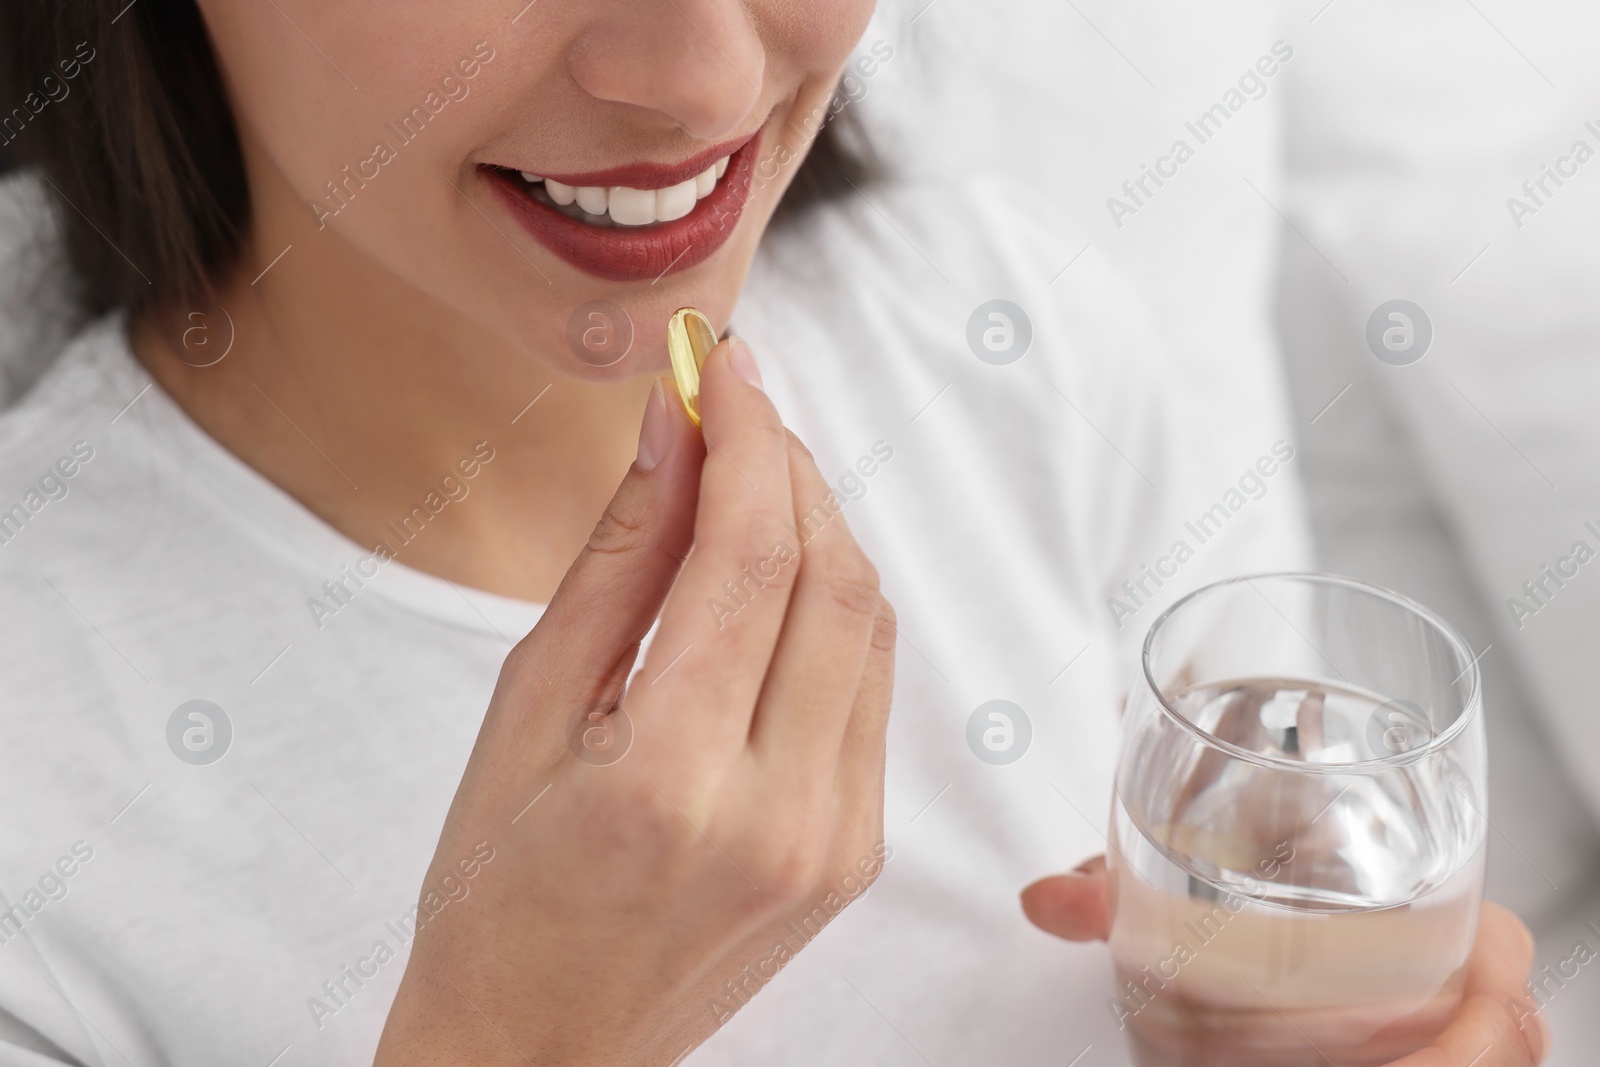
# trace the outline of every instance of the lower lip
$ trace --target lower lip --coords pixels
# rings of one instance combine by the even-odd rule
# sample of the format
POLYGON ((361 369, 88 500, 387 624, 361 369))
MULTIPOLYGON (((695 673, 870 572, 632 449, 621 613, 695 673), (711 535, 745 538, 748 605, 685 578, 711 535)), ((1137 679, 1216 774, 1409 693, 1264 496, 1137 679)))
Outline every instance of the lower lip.
POLYGON ((733 233, 748 198, 760 137, 759 133, 730 156, 726 174, 686 217, 643 227, 596 227, 580 222, 533 198, 525 187, 510 175, 488 167, 479 171, 497 191, 521 226, 534 238, 572 266, 595 277, 618 282, 653 280, 689 269, 715 254, 733 233))

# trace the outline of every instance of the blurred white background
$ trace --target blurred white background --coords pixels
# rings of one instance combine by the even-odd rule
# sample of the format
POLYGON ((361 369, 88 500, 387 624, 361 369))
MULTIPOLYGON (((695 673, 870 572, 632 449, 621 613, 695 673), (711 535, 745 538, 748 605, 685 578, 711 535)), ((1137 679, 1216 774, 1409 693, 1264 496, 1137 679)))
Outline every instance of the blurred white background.
POLYGON ((873 145, 899 180, 916 182, 960 171, 1001 170, 1046 192, 1133 278, 1168 340, 1178 390, 1244 464, 1291 416, 1322 566, 1412 594, 1450 619, 1481 655, 1491 749, 1490 894, 1520 912, 1535 930, 1555 1065, 1576 1067, 1600 1061, 1600 967, 1556 971, 1580 942, 1600 952, 1600 568, 1582 568, 1533 615, 1515 619, 1508 602, 1581 539, 1600 547, 1584 522, 1600 520, 1600 253, 1600 64, 1600 7, 1566 0, 1311 0, 1305 3, 1076 0, 893 0, 868 32, 898 49, 855 108, 873 145), (1379 361, 1364 340, 1368 316, 1393 298, 1420 305, 1435 335, 1423 359, 1401 367, 1379 361), (1269 68, 1203 142, 1189 128, 1251 70, 1269 68), (1133 185, 1182 138, 1194 151, 1162 184, 1133 185), (1522 187, 1556 166, 1572 174, 1531 197, 1522 187), (1598 156, 1578 165, 1580 139, 1598 156))
MULTIPOLYGON (((1490 893, 1522 914, 1539 935, 1538 964, 1556 966, 1581 942, 1600 951, 1600 604, 1600 563, 1584 568, 1519 627, 1507 602, 1581 538, 1600 548, 1583 523, 1600 520, 1600 253, 1600 63, 1600 8, 1570 0, 1213 0, 1209 3, 1097 0, 886 0, 862 47, 886 40, 895 50, 850 107, 896 182, 998 170, 1046 192, 1135 280, 1169 345, 1176 388, 1242 467, 1285 432, 1297 443, 1322 568, 1375 581, 1414 596, 1452 620, 1481 655, 1491 747, 1490 893), (1373 309, 1398 297, 1421 306, 1435 335, 1424 358, 1404 367, 1380 362, 1363 337, 1373 309), (1265 58, 1274 73, 1243 82, 1242 102, 1202 143, 1189 128, 1265 58), (1597 154, 1536 196, 1525 191, 1581 141, 1597 154), (1158 185, 1127 191, 1181 139, 1195 151, 1158 185), (1512 196, 1536 210, 1513 214, 1512 196)), ((0 402, 58 348, 70 322, 27 189, 1 199, 0 402)), ((1600 1061, 1600 964, 1541 986, 1555 1040, 1551 1063, 1571 1067, 1600 1061)), ((1083 249, 1061 248, 1064 271, 1083 249)))

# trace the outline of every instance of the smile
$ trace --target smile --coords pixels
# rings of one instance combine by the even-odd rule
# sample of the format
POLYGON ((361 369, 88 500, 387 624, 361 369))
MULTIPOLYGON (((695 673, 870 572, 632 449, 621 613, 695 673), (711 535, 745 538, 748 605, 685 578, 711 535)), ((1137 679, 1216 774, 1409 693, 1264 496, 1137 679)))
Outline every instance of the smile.
POLYGON ((714 254, 733 233, 749 194, 760 132, 745 141, 713 148, 679 164, 637 163, 602 171, 555 176, 497 166, 480 166, 479 173, 492 185, 525 231, 568 263, 590 275, 613 281, 655 280, 667 274, 686 270, 714 254))

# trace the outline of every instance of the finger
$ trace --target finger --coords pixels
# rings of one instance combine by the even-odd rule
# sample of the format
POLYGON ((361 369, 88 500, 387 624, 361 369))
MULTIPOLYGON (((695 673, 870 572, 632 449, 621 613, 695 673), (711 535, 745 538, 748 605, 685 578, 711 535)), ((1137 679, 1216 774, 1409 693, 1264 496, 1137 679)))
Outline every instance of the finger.
POLYGON ((639 643, 652 625, 690 544, 702 454, 696 433, 671 411, 659 381, 646 402, 637 457, 584 547, 564 577, 536 627, 513 650, 505 665, 508 672, 530 686, 550 685, 560 678, 559 700, 581 704, 603 691, 614 691, 625 674, 639 643))
POLYGON ((1531 1018, 1521 1019, 1509 1008, 1507 998, 1477 993, 1466 998, 1460 1011, 1447 1029, 1427 1048, 1392 1062, 1386 1067, 1534 1067, 1543 1060, 1545 1040, 1540 1025, 1531 1018))
POLYGON ((1455 1020, 1429 1047, 1395 1062, 1390 1067, 1526 1067, 1541 1062, 1549 1046, 1548 1030, 1536 1003, 1530 998, 1526 984, 1533 957, 1534 941, 1516 915, 1488 901, 1483 906, 1477 935, 1468 967, 1465 1001, 1455 1020))
POLYGON ((873 602, 873 625, 866 662, 842 740, 836 777, 836 791, 845 810, 863 810, 875 833, 881 833, 883 815, 886 733, 892 700, 897 634, 896 616, 890 603, 880 592, 870 595, 873 602))
POLYGON ((1526 983, 1533 963, 1535 944, 1532 934, 1515 914, 1493 902, 1484 902, 1469 968, 1467 995, 1484 994, 1499 999, 1535 1053, 1536 1063, 1549 1049, 1549 1031, 1547 1022, 1526 983))
POLYGON ((644 684, 630 694, 630 712, 646 718, 664 709, 673 716, 674 733, 703 749, 723 739, 745 744, 753 712, 785 615, 797 568, 782 565, 783 546, 795 544, 787 435, 775 408, 760 387, 753 357, 742 341, 730 338, 714 348, 702 370, 699 404, 707 450, 701 476, 692 552, 668 597, 643 670, 644 684))
POLYGON ((1510 994, 1524 994, 1526 980, 1533 961, 1534 940, 1527 928, 1514 913, 1487 900, 1482 907, 1478 930, 1469 964, 1467 993, 1510 994))
POLYGON ((773 776, 824 790, 831 788, 841 742, 867 661, 873 626, 877 575, 852 536, 840 512, 842 504, 820 475, 808 450, 790 434, 789 455, 795 533, 792 566, 798 568, 788 609, 751 728, 751 746, 773 776))
POLYGON ((1105 940, 1109 932, 1108 879, 1104 856, 1096 856, 1068 874, 1052 876, 1039 880, 1023 890, 1021 897, 1024 913, 1031 922, 1044 931, 1071 941, 1105 940))

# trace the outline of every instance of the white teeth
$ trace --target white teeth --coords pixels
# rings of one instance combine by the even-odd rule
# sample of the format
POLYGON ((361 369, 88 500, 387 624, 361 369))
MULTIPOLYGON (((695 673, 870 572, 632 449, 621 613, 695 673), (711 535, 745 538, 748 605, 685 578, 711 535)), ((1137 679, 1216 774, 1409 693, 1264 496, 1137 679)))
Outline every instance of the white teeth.
POLYGON ((714 191, 717 182, 727 171, 729 159, 725 157, 694 177, 668 188, 645 190, 622 186, 606 188, 585 186, 575 187, 525 171, 518 172, 529 184, 542 182, 546 193, 555 204, 562 206, 576 205, 589 216, 608 216, 611 223, 627 226, 642 226, 684 218, 694 210, 696 203, 714 191))
POLYGON ((614 222, 625 225, 647 225, 656 221, 656 198, 654 190, 643 190, 619 186, 609 189, 609 214, 614 222))
POLYGON ((697 179, 690 179, 676 185, 656 191, 655 217, 657 221, 666 222, 682 218, 690 213, 694 208, 696 203, 697 179))
POLYGON ((701 199, 708 195, 714 189, 716 178, 716 165, 712 165, 694 179, 696 199, 701 199))
POLYGON ((574 202, 576 192, 574 188, 551 179, 547 179, 544 184, 547 193, 553 201, 562 206, 570 205, 574 202))

